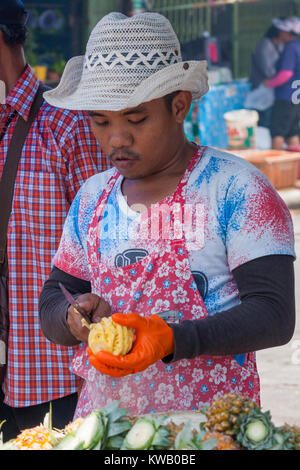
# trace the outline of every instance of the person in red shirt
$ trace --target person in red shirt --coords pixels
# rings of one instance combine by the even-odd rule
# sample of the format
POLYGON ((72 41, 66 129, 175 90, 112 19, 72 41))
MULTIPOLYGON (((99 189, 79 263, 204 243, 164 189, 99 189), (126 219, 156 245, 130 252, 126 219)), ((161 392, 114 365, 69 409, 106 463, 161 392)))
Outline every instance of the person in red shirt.
MULTIPOLYGON (((6 420, 2 429, 5 440, 12 438, 23 429, 40 424, 49 409, 49 402, 53 402, 53 414, 54 426, 62 427, 71 420, 77 401, 78 378, 69 371, 70 359, 73 355, 73 348, 51 344, 40 331, 38 304, 39 293, 50 272, 52 259, 57 249, 65 219, 72 201, 83 182, 92 175, 108 168, 108 161, 92 132, 85 113, 55 108, 44 101, 24 143, 15 184, 13 205, 7 235, 7 253, 9 269, 9 321, 10 325, 6 376, 0 392, 0 422, 6 420)), ((0 100, 0 178, 2 173, 7 152, 18 118, 27 119, 35 96, 40 83, 25 58, 23 48, 26 38, 26 14, 23 3, 18 0, 0 0, 0 69, 1 91, 5 90, 5 99, 0 100)))

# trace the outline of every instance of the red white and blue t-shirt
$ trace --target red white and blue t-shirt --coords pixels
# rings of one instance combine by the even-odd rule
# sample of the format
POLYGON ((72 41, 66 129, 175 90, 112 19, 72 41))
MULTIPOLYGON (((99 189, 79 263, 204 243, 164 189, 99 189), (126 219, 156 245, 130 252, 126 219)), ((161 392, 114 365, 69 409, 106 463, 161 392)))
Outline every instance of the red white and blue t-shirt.
MULTIPOLYGON (((185 205, 188 209, 186 218, 191 218, 194 223, 185 225, 189 228, 183 231, 188 247, 189 267, 176 262, 174 268, 180 272, 183 277, 191 269, 197 287, 210 315, 230 308, 240 303, 237 287, 232 274, 234 269, 247 262, 263 256, 278 254, 295 256, 293 224, 288 208, 263 173, 245 160, 225 152, 212 148, 206 148, 191 174, 187 186, 185 205)), ((119 267, 132 265, 155 250, 159 250, 164 240, 156 238, 156 232, 149 230, 145 237, 140 227, 144 224, 143 216, 128 206, 121 189, 122 175, 120 175, 117 183, 110 194, 105 208, 101 225, 100 239, 101 261, 106 265, 119 267)), ((90 281, 90 274, 87 258, 87 232, 95 206, 105 187, 115 169, 111 169, 93 176, 86 181, 75 198, 65 223, 63 234, 59 248, 53 261, 55 266, 73 276, 90 281)), ((201 314, 195 306, 194 319, 200 318, 201 314)), ((170 214, 166 211, 166 221, 170 214)), ((149 304, 150 311, 154 307, 149 304)))

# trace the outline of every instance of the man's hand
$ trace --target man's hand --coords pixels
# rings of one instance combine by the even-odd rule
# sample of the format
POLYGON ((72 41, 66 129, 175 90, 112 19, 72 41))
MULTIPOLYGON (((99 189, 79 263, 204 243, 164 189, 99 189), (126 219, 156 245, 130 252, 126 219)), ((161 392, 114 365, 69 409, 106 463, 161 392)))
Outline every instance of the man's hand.
MULTIPOLYGON (((95 294, 88 293, 82 295, 77 298, 77 302, 80 307, 90 316, 92 323, 96 323, 100 321, 103 317, 109 317, 111 314, 111 310, 110 306, 106 301, 95 294)), ((87 342, 88 340, 89 331, 87 327, 83 326, 81 321, 82 317, 76 312, 72 306, 68 307, 67 321, 68 325, 73 336, 80 341, 87 342)))
POLYGON ((159 360, 173 353, 174 349, 174 338, 172 328, 163 320, 159 316, 155 315, 145 318, 133 312, 128 314, 115 314, 111 317, 115 322, 134 329, 137 336, 132 349, 126 356, 115 356, 109 352, 100 351, 94 355, 91 350, 87 348, 90 363, 98 370, 103 373, 115 377, 120 377, 141 372, 159 360))

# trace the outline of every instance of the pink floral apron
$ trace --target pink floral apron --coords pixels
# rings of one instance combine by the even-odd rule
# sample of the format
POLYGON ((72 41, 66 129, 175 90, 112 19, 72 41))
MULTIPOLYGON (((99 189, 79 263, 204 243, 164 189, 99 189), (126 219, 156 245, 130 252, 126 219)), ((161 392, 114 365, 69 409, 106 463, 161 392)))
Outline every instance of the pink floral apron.
MULTIPOLYGON (((143 372, 119 378, 115 378, 102 374, 90 365, 85 345, 81 345, 72 362, 72 371, 84 379, 74 418, 87 415, 94 409, 103 407, 108 403, 115 400, 120 401, 120 406, 127 408, 132 414, 144 414, 154 412, 168 412, 172 410, 197 410, 212 401, 214 397, 230 392, 239 393, 252 398, 259 402, 259 379, 256 368, 255 353, 249 353, 241 357, 223 356, 200 356, 193 359, 186 359, 167 364, 159 360, 143 372)), ((139 261, 124 267, 109 267, 101 262, 100 241, 100 224, 107 200, 120 175, 116 170, 109 181, 97 204, 89 226, 87 239, 89 268, 93 292, 105 299, 111 305, 112 313, 119 312, 124 313, 135 312, 141 315, 148 316, 170 310, 178 311, 178 320, 204 319, 208 314, 203 300, 198 290, 190 268, 186 237, 158 240, 159 249, 139 261)), ((203 147, 194 154, 174 194, 164 200, 163 205, 172 204, 172 207, 184 207, 187 183, 192 170, 203 154, 203 147)), ((147 216, 143 218, 147 226, 147 216)))

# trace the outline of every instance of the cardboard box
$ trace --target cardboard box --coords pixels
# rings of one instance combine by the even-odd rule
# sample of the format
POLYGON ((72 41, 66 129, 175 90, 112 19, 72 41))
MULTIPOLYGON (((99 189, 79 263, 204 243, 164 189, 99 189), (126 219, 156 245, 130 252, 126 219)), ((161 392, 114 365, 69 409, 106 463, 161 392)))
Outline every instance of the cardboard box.
POLYGON ((281 151, 273 150, 264 150, 248 149, 246 150, 230 151, 239 157, 244 158, 265 174, 276 189, 288 188, 294 186, 298 178, 300 159, 300 152, 281 151))

